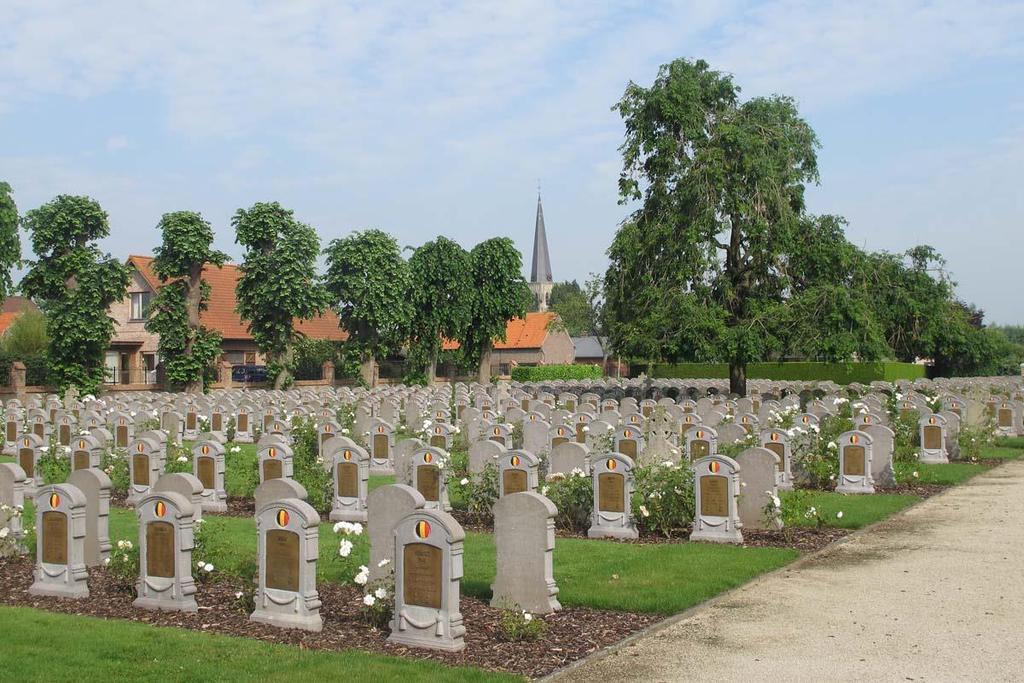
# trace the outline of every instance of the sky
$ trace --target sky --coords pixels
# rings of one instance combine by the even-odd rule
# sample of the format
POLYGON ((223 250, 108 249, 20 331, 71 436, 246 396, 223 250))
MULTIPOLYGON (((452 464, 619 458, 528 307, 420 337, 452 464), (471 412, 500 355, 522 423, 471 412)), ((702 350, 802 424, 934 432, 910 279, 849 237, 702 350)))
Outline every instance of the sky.
POLYGON ((156 225, 164 211, 199 210, 214 226, 218 247, 240 258, 229 221, 234 211, 258 201, 279 201, 317 229, 324 243, 358 229, 381 228, 411 247, 443 234, 468 247, 494 235, 513 237, 522 252, 527 276, 539 182, 555 280, 584 279, 606 267, 605 250, 630 207, 617 204, 623 122, 611 108, 630 81, 649 86, 661 65, 677 58, 701 59, 733 75, 746 97, 778 93, 792 96, 819 137, 821 182, 807 194, 811 212, 841 214, 849 220, 848 237, 863 248, 896 252, 927 243, 943 252, 961 297, 984 308, 989 323, 1024 323, 1024 200, 1024 2, 906 1, 693 1, 506 0, 498 2, 324 2, 0 0, 0 179, 10 182, 22 213, 62 193, 92 195, 110 215, 111 235, 101 246, 117 257, 150 253, 160 240, 156 225))

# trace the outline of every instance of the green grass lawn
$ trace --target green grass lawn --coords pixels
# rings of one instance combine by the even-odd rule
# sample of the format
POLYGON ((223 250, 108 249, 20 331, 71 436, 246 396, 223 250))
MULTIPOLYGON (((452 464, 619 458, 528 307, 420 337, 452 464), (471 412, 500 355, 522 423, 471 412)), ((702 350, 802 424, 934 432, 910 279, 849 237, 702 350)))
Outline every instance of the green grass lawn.
MULTIPOLYGON (((920 500, 921 496, 893 494, 843 494, 832 492, 811 491, 808 500, 809 505, 814 506, 825 521, 826 526, 847 529, 859 529, 881 520, 899 511, 920 500), (843 512, 842 517, 837 516, 839 512, 843 512)), ((801 526, 813 526, 816 521, 803 518, 797 523, 801 526)), ((783 491, 781 497, 785 506, 786 500, 791 494, 783 491)))
POLYGON ((422 660, 382 656, 354 650, 333 652, 307 650, 249 639, 120 621, 57 614, 25 608, 0 607, 0 630, 3 634, 3 679, 25 681, 124 680, 199 681, 207 682, 264 680, 287 681, 333 680, 340 675, 352 681, 457 681, 474 682, 523 680, 512 676, 463 667, 453 668, 422 660))
MULTIPOLYGON (((627 544, 608 541, 580 539, 557 539, 554 560, 554 571, 562 605, 667 614, 679 612, 762 573, 784 565, 798 557, 796 550, 765 548, 746 548, 723 545, 687 543, 659 544, 627 544)), ((254 520, 249 519, 206 515, 204 536, 209 539, 209 551, 203 559, 219 569, 234 572, 256 557, 257 539, 254 520)), ((495 573, 496 552, 492 534, 469 532, 465 539, 463 594, 488 600, 495 573)), ((320 559, 317 578, 322 581, 345 581, 352 578, 346 566, 336 560, 339 537, 333 532, 332 525, 324 523, 320 529, 320 559)), ((134 512, 116 507, 110 514, 110 535, 113 540, 127 539, 137 542, 137 525, 134 512)), ((352 558, 356 566, 367 563, 368 548, 365 534, 356 540, 352 558)))

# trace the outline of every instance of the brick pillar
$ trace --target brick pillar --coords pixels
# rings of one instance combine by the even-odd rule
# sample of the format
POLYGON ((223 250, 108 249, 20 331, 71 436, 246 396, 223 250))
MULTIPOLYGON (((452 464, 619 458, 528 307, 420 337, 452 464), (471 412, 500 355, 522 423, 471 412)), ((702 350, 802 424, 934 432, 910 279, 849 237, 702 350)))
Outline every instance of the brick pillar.
POLYGON ((232 364, 227 361, 221 361, 218 365, 218 371, 219 383, 221 384, 222 388, 229 389, 233 388, 232 371, 232 364))
POLYGON ((327 360, 322 364, 322 379, 328 386, 333 386, 335 381, 335 365, 333 361, 327 360))
POLYGON ((27 376, 26 367, 22 361, 15 361, 11 364, 9 383, 17 398, 24 403, 26 396, 26 380, 27 376))

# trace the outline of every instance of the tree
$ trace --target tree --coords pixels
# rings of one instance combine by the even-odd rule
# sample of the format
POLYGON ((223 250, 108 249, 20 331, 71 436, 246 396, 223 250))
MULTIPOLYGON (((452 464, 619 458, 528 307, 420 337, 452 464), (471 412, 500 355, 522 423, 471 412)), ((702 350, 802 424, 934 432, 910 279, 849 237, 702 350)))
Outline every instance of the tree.
POLYGON ((328 295, 318 280, 314 265, 320 250, 318 235, 313 228, 295 220, 293 212, 273 203, 255 203, 250 209, 239 209, 231 220, 236 232, 236 241, 245 248, 241 277, 236 287, 237 309, 241 316, 248 321, 255 343, 267 357, 269 376, 274 378, 274 389, 282 389, 291 383, 294 360, 294 318, 309 319, 323 313, 328 304, 328 295))
POLYGON ((222 336, 202 325, 200 315, 207 305, 211 288, 201 277, 205 265, 221 267, 227 259, 227 255, 212 248, 213 232, 209 223, 197 212, 179 211, 163 215, 158 226, 162 234, 162 244, 155 251, 153 268, 163 284, 151 305, 149 318, 145 326, 148 331, 159 335, 159 350, 167 379, 173 385, 182 386, 187 393, 203 393, 208 368, 220 356, 222 336))
POLYGON ((19 221, 17 207, 11 195, 11 186, 5 182, 0 181, 0 301, 6 299, 11 293, 13 289, 13 281, 11 273, 11 269, 20 263, 21 253, 18 226, 19 221))
POLYGON ((510 238, 492 238, 479 243, 469 253, 472 271, 472 285, 469 291, 471 303, 470 317, 464 332, 459 338, 462 355, 466 365, 477 365, 479 382, 486 385, 490 380, 491 351, 495 340, 505 341, 508 321, 516 317, 523 317, 533 296, 522 274, 522 257, 510 238))
POLYGON ((600 276, 592 275, 581 288, 574 280, 557 300, 552 296, 551 310, 559 316, 560 325, 573 337, 592 336, 603 337, 604 333, 602 321, 603 283, 600 276))
POLYGON ((327 262, 325 285, 342 326, 350 335, 346 343, 358 349, 362 360, 360 374, 366 385, 372 385, 374 378, 374 364, 377 358, 398 351, 408 336, 409 322, 413 312, 408 296, 410 285, 409 266, 402 257, 397 241, 391 236, 379 230, 371 229, 332 241, 325 251, 327 262))
POLYGON ((28 357, 38 357, 45 353, 49 344, 49 340, 46 329, 46 319, 43 313, 32 308, 26 308, 13 321, 0 340, 3 351, 12 357, 22 360, 28 357))
MULTIPOLYGON (((618 232, 609 251, 611 263, 605 279, 606 308, 612 345, 622 354, 649 359, 726 360, 730 365, 730 391, 746 394, 746 364, 784 351, 787 341, 777 320, 792 319, 790 305, 796 302, 785 268, 787 255, 801 240, 801 229, 807 226, 804 199, 805 183, 818 181, 815 133, 799 114, 792 99, 784 96, 758 97, 742 103, 732 77, 710 69, 706 62, 679 59, 662 67, 650 89, 631 82, 615 108, 624 119, 623 170, 619 178, 620 202, 642 201, 640 206, 618 232)), ((822 352, 845 352, 855 344, 820 343, 822 352)), ((817 316, 818 308, 807 304, 800 312, 817 316)))
POLYGON ((96 393, 105 380, 104 356, 113 334, 113 320, 106 314, 111 304, 125 298, 130 277, 128 267, 99 250, 94 241, 110 235, 107 215, 95 200, 81 196, 60 195, 52 201, 25 214, 22 223, 31 236, 35 260, 28 262, 29 268, 21 283, 22 292, 36 300, 46 314, 48 335, 50 340, 49 363, 51 374, 61 393, 71 385, 86 393, 96 393))
POLYGON ((548 304, 549 308, 553 308, 560 303, 566 300, 583 294, 582 289, 576 280, 559 282, 553 284, 548 300, 548 304))
POLYGON ((425 369, 428 382, 435 377, 437 361, 444 339, 457 340, 463 337, 472 317, 473 266, 470 256, 459 244, 444 237, 439 237, 416 249, 409 260, 410 280, 409 300, 413 310, 410 322, 409 359, 411 368, 425 369))

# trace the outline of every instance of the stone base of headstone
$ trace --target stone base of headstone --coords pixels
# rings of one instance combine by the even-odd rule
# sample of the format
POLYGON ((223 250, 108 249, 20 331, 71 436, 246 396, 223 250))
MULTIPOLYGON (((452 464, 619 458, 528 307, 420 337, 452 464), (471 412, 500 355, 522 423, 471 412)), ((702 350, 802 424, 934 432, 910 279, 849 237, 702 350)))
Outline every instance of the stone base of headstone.
POLYGON ((734 529, 730 531, 720 531, 712 529, 705 529, 692 532, 689 538, 690 541, 702 541, 719 543, 742 544, 744 540, 740 529, 734 529))
POLYGON ((198 606, 193 595, 178 598, 178 601, 174 602, 143 597, 137 598, 132 603, 133 607, 145 609, 168 611, 174 611, 190 613, 198 612, 198 606))
POLYGON ((335 522, 341 521, 366 523, 368 518, 367 510, 356 510, 332 509, 329 516, 330 521, 335 522))
POLYGON ((228 511, 228 507, 226 501, 218 499, 215 497, 208 499, 204 499, 201 505, 201 509, 203 512, 224 513, 228 511))
POLYGON ((370 469, 370 475, 376 475, 393 476, 397 473, 393 465, 383 466, 375 466, 371 464, 370 469))
POLYGON ((874 477, 877 484, 885 488, 891 488, 897 486, 896 477, 891 465, 886 465, 878 475, 874 477))
POLYGON ((250 614, 249 621, 257 623, 261 623, 280 628, 295 629, 313 632, 321 632, 323 625, 322 617, 318 614, 304 615, 287 615, 264 612, 250 614))
POLYGON ((869 484, 851 483, 846 483, 842 482, 836 487, 835 492, 843 494, 874 494, 875 490, 874 486, 869 484))
MULTIPOLYGON (((74 599, 84 599, 88 598, 90 594, 86 582, 84 581, 76 581, 73 585, 64 587, 54 584, 45 584, 38 581, 34 582, 28 590, 28 593, 35 596, 41 596, 74 599)), ((70 568, 69 571, 80 571, 84 576, 87 572, 83 564, 80 569, 70 568)), ((45 569, 37 569, 37 571, 45 571, 45 569)))
POLYGON ((945 454, 939 453, 930 453, 923 451, 918 454, 919 462, 926 464, 949 464, 949 459, 945 454))
POLYGON ((598 527, 592 526, 588 531, 588 538, 596 539, 601 538, 609 538, 634 540, 639 538, 639 531, 635 528, 620 528, 598 527))

